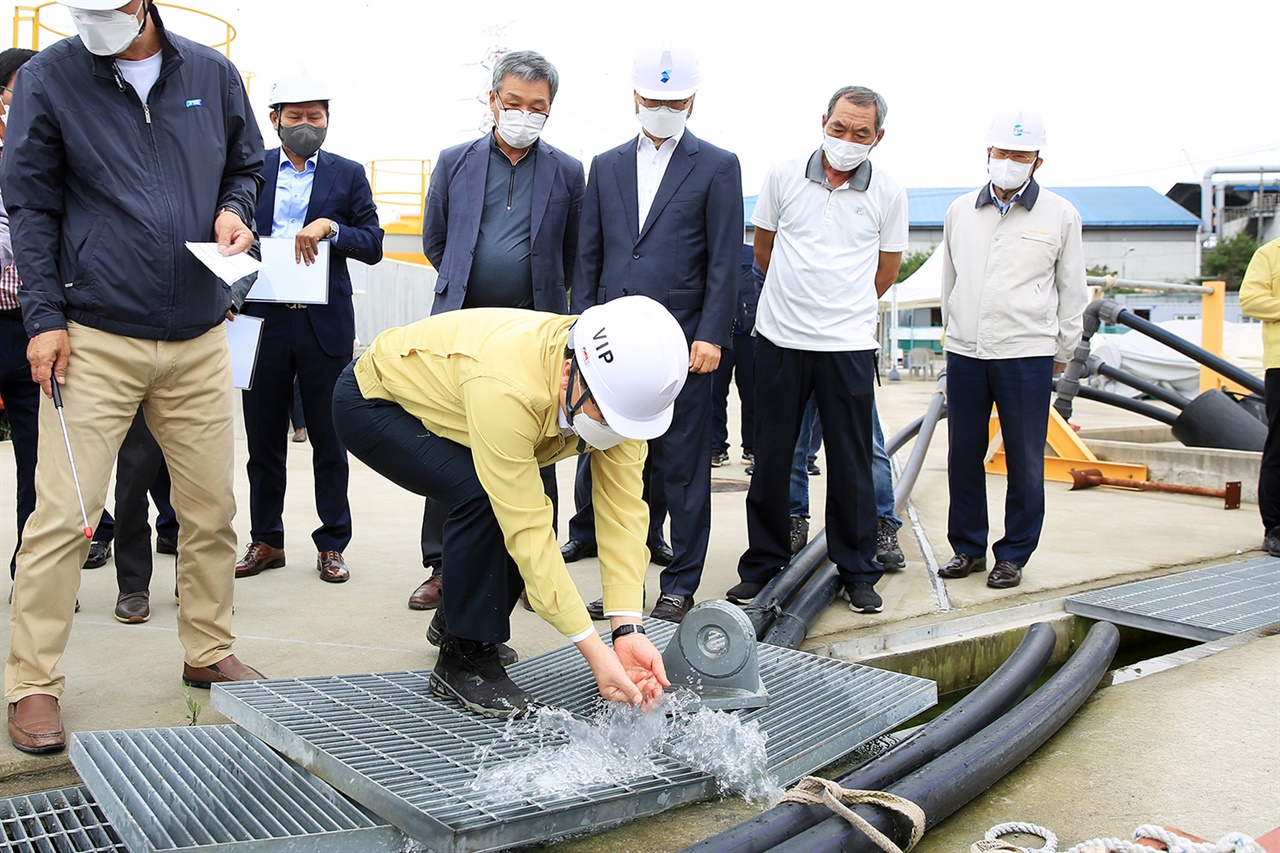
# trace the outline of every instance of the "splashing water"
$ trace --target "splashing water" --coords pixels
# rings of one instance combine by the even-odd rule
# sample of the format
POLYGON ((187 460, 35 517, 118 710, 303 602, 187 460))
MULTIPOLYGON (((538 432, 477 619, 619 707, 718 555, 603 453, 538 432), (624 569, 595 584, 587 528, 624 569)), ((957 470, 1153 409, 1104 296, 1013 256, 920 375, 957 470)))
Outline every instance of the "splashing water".
POLYGON ((655 758, 662 750, 716 779, 720 794, 740 792, 749 802, 767 807, 775 804, 784 793, 767 771, 766 735, 755 721, 745 723, 730 712, 696 709, 697 695, 685 689, 665 697, 662 708, 645 713, 625 705, 602 702, 585 721, 561 709, 541 708, 525 719, 508 721, 499 740, 476 752, 480 767, 469 787, 487 800, 531 799, 540 801, 567 796, 580 796, 585 787, 623 783, 659 771, 655 758))

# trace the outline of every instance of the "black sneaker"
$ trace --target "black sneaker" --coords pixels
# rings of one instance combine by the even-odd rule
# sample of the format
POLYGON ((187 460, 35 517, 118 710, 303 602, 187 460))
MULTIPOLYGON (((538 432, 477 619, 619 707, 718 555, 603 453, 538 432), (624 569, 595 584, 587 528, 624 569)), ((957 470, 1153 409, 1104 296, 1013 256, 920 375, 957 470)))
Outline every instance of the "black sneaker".
POLYGON ((899 545, 896 529, 888 519, 882 517, 878 519, 876 561, 882 564, 886 570, 902 570, 905 566, 905 559, 899 545))
POLYGON ((764 584, 747 582, 743 581, 728 590, 726 594, 726 599, 733 603, 741 605, 749 605, 760 592, 764 588, 764 584))
MULTIPOLYGON (((442 609, 438 608, 427 628, 426 637, 430 644, 437 647, 441 647, 447 635, 447 627, 442 609)), ((502 666, 508 666, 518 662, 519 658, 516 651, 504 643, 497 643, 496 647, 498 651, 499 659, 502 666)))
POLYGON ((809 477, 820 476, 822 472, 819 466, 814 462, 809 462, 807 465, 807 473, 809 477))
POLYGON ((876 613, 881 612, 883 603, 882 598, 875 590, 873 585, 866 582, 856 581, 845 587, 844 596, 849 602, 849 606, 852 611, 864 613, 876 613))
POLYGON ((750 464, 754 463, 755 456, 753 452, 744 450, 742 454, 742 461, 745 463, 750 464))
POLYGON ((438 696, 455 699, 468 709, 487 717, 504 719, 527 713, 534 703, 533 697, 511 681, 499 659, 496 644, 477 642, 446 636, 429 682, 430 689, 438 696))
POLYGON ((713 451, 711 455, 711 467, 721 467, 729 463, 729 455, 727 450, 720 450, 718 451, 713 451))
POLYGON ((111 542, 105 542, 93 541, 91 543, 88 555, 83 565, 83 569, 95 569, 104 566, 108 558, 111 554, 111 542))
POLYGON ((792 555, 796 554, 808 543, 809 525, 809 519, 802 517, 792 516, 790 519, 790 551, 792 555))
POLYGON ((1266 532, 1263 544, 1263 549, 1271 556, 1276 557, 1280 557, 1280 527, 1274 527, 1266 532))

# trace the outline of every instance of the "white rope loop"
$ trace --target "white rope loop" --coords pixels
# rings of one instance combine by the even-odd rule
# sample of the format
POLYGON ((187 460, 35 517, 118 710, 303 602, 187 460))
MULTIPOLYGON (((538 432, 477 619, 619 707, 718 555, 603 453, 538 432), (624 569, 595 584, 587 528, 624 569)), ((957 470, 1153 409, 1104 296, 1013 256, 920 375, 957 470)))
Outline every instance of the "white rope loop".
POLYGON ((1020 822, 1010 822, 997 825, 987 830, 982 843, 997 842, 1004 847, 987 847, 986 850, 1009 850, 1021 853, 1057 853, 1059 838, 1050 830, 1037 824, 1020 822), (1033 848, 1018 846, 1008 842, 1000 841, 1001 837, 1012 834, 1020 834, 1037 836, 1045 841, 1044 846, 1033 848))
POLYGON ((912 821, 912 835, 904 850, 911 850, 923 836, 927 817, 921 808, 907 799, 881 791, 865 791, 844 789, 836 782, 818 777, 808 776, 801 780, 782 798, 781 802, 794 802, 809 805, 824 805, 865 834, 886 853, 906 853, 903 849, 860 816, 851 810, 848 806, 864 803, 874 804, 896 811, 912 821))
MULTIPOLYGON (((988 830, 983 840, 972 845, 970 853, 987 853, 991 851, 1015 851, 1019 853, 1056 853, 1058 840, 1054 833, 1038 825, 1012 822, 998 825, 988 830), (1047 841, 1043 848, 1024 848, 999 839, 1001 836, 1013 833, 1037 835, 1047 841)), ((1169 853, 1265 853, 1261 846, 1251 838, 1240 833, 1230 833, 1216 842, 1195 842, 1158 826, 1142 825, 1133 832, 1133 839, 1147 839, 1161 842, 1169 853)), ((1134 840, 1115 838, 1094 838, 1071 847, 1066 853, 1152 853, 1153 847, 1137 844, 1134 840)))

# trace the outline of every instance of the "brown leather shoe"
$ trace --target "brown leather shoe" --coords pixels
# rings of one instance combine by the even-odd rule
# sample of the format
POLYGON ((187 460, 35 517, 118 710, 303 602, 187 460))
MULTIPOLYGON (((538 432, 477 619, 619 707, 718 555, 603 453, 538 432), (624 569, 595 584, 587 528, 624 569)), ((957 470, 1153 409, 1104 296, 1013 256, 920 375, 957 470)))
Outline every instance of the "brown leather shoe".
POLYGON ((693 596, 683 596, 664 593, 659 596, 658 601, 650 615, 654 618, 676 623, 681 623, 694 604, 693 596))
POLYGON ((439 569, 435 569, 429 578, 418 587, 410 596, 408 600, 408 608, 415 610, 431 610, 437 608, 442 601, 442 573, 439 569))
POLYGON ((1006 589, 1015 587, 1020 584, 1022 573, 1022 567, 1008 560, 998 560, 987 579, 987 586, 996 589, 1006 589))
POLYGON ((149 590, 144 590, 137 592, 119 594, 114 614, 118 622, 129 624, 135 624, 144 623, 150 619, 149 596, 149 590))
POLYGON ((319 552, 317 562, 317 568, 321 580, 331 583, 343 583, 350 579, 350 574, 341 552, 331 550, 319 552))
POLYGON ((202 689, 208 689, 212 683, 266 679, 265 675, 252 667, 242 663, 232 654, 216 663, 205 667, 196 667, 184 662, 182 680, 186 686, 202 689))
POLYGON ((235 575, 237 579, 258 575, 264 570, 277 568, 285 566, 285 551, 281 548, 276 548, 260 541, 255 541, 249 546, 244 557, 235 565, 235 575))
POLYGON ((947 562, 940 567, 938 571, 939 576, 946 579, 962 579, 975 572, 982 573, 986 572, 986 560, 985 556, 978 557, 957 553, 947 562))
POLYGON ((530 602, 528 596, 527 590, 522 590, 520 598, 521 603, 525 610, 532 612, 536 612, 530 602))
POLYGON ((66 741, 57 697, 46 694, 32 694, 9 705, 8 725, 11 741, 16 748, 27 753, 40 754, 60 751, 65 748, 66 741))

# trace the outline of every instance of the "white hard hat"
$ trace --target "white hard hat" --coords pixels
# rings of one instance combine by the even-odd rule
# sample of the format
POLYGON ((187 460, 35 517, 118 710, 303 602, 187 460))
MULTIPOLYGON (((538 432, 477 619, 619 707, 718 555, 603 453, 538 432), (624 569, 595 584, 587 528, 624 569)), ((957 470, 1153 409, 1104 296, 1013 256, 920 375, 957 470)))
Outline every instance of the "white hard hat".
POLYGON ((643 48, 636 53, 633 70, 633 89, 643 97, 656 100, 682 100, 695 94, 700 84, 700 74, 697 56, 690 48, 666 45, 643 48))
POLYGON ((664 306, 647 296, 633 294, 585 309, 572 328, 572 344, 579 369, 591 394, 611 430, 629 439, 652 439, 663 435, 670 426, 675 401, 687 378, 689 366, 689 348, 681 326, 664 306))
POLYGON ((283 104, 293 104, 317 101, 329 101, 331 97, 330 88, 324 80, 304 72, 279 79, 272 84, 267 103, 273 107, 283 104))
POLYGON ((70 8, 91 11, 99 11, 116 10, 127 4, 128 0, 58 0, 59 4, 70 8))
POLYGON ((1015 108, 1003 111, 997 114, 990 124, 986 140, 988 145, 1006 150, 1017 151, 1038 151, 1046 145, 1046 136, 1044 124, 1039 114, 1031 110, 1015 108))

